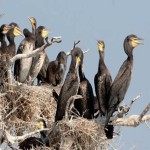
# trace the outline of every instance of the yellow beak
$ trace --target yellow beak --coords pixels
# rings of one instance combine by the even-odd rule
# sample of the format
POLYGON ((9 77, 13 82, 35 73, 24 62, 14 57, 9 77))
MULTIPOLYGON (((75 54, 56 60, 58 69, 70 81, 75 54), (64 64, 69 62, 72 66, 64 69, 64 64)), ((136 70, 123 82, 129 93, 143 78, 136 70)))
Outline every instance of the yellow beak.
POLYGON ((47 37, 47 36, 49 32, 45 29, 43 29, 41 34, 43 38, 47 37))
POLYGON ((21 36, 19 35, 24 36, 20 28, 16 27, 15 26, 13 32, 15 36, 21 36))
POLYGON ((8 25, 4 25, 6 26, 4 27, 2 32, 3 34, 7 34, 8 32, 12 27, 8 25))

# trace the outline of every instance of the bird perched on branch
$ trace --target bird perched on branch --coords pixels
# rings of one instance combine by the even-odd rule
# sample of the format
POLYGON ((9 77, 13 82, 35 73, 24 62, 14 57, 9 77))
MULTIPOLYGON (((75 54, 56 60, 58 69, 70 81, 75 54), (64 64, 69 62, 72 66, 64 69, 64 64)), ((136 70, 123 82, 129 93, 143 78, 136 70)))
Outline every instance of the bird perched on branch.
MULTIPOLYGON (((38 81, 38 84, 41 82, 39 81, 46 82, 46 76, 47 68, 49 63, 49 59, 45 51, 44 51, 38 56, 43 57, 41 58, 45 60, 44 61, 42 65, 42 68, 41 68, 39 73, 37 77, 38 81)), ((44 43, 44 38, 47 37, 48 33, 48 30, 43 26, 39 26, 36 30, 36 37, 35 48, 37 48, 41 47, 44 43)))
MULTIPOLYGON (((31 32, 27 29, 25 28, 23 31, 23 33, 25 37, 20 44, 17 51, 17 54, 27 54, 31 52, 35 49, 35 36, 36 24, 36 20, 34 20, 34 17, 33 19, 29 19, 30 22, 32 27, 32 32, 31 32)), ((16 61, 14 67, 14 75, 16 80, 23 83, 26 83, 27 77, 29 73, 32 62, 32 57, 28 58, 25 58, 17 60, 16 61)))
POLYGON ((0 54, 2 55, 6 54, 7 50, 7 44, 5 40, 5 36, 11 28, 11 26, 4 24, 0 27, 0 43, 1 41, 0 54))
POLYGON ((46 79, 47 83, 52 84, 54 86, 56 86, 62 83, 66 69, 67 61, 67 56, 65 52, 64 51, 60 51, 62 52, 59 52, 55 61, 51 61, 48 66, 47 71, 47 75, 46 79))
POLYGON ((81 56, 81 62, 79 66, 78 71, 79 75, 80 83, 78 91, 78 95, 80 95, 83 97, 80 99, 75 100, 75 101, 74 105, 76 110, 78 111, 79 115, 85 118, 90 119, 94 118, 94 96, 92 87, 89 81, 86 77, 83 70, 83 61, 84 55, 82 50, 81 50, 77 52, 82 54, 80 54, 81 56))
POLYGON ((9 42, 9 45, 7 47, 7 56, 8 54, 10 58, 14 57, 16 53, 16 47, 15 40, 14 42, 15 37, 22 35, 23 35, 21 30, 17 24, 13 22, 9 24, 11 27, 12 28, 8 31, 7 36, 7 38, 9 42))
POLYGON ((72 96, 76 95, 79 87, 79 78, 77 72, 78 66, 80 65, 81 61, 81 53, 79 53, 77 52, 82 50, 81 49, 76 47, 70 52, 71 58, 71 62, 70 67, 65 79, 64 83, 62 87, 58 98, 57 107, 55 118, 55 122, 56 121, 62 120, 65 115, 67 103, 68 99, 72 96))
POLYGON ((97 41, 98 47, 99 57, 99 61, 98 70, 97 74, 96 74, 94 79, 95 87, 96 96, 98 101, 100 114, 101 116, 105 116, 106 114, 106 108, 108 101, 108 92, 110 88, 112 81, 112 79, 108 69, 106 65, 105 66, 104 57, 105 53, 104 48, 105 50, 105 45, 103 41, 99 40, 97 41))
POLYGON ((8 58, 6 54, 7 54, 7 44, 5 40, 5 37, 7 33, 8 33, 11 28, 11 26, 4 24, 0 27, 0 40, 1 44, 0 51, 0 91, 3 91, 5 83, 7 80, 7 66, 6 61, 7 63, 8 58))
POLYGON ((47 36, 46 38, 45 38, 46 43, 41 46, 40 49, 42 49, 42 51, 40 51, 40 53, 36 55, 33 59, 32 63, 27 79, 27 83, 28 85, 32 85, 34 81, 41 69, 42 68, 46 52, 45 54, 45 50, 46 48, 54 43, 60 43, 61 41, 61 37, 53 37, 50 41, 47 36))
POLYGON ((119 105, 123 100, 130 84, 132 72, 133 66, 133 49, 139 45, 143 43, 139 41, 141 40, 141 39, 135 35, 130 35, 126 37, 124 41, 124 50, 127 55, 127 58, 122 65, 119 70, 118 73, 113 82, 109 92, 109 99, 107 107, 107 113, 105 125, 107 129, 107 126, 109 122, 110 118, 113 114, 118 108, 119 105))
MULTIPOLYGON (((30 69, 32 62, 32 57, 28 58, 26 58, 20 59, 15 62, 14 71, 14 75, 16 80, 22 83, 25 83, 30 70, 30 69)), ((23 33, 25 37, 20 44, 18 48, 17 54, 27 54, 31 52, 35 49, 35 45, 34 36, 28 29, 24 29, 23 32, 23 33)))

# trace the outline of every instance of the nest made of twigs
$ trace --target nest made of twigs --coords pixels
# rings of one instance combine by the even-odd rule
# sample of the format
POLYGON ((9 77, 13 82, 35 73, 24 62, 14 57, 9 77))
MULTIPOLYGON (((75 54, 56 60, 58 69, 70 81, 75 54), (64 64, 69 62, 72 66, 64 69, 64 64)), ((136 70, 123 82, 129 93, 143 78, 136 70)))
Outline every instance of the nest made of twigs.
MULTIPOLYGON (((50 148, 42 148, 45 149, 55 149, 59 147, 61 149, 89 149, 99 149, 101 146, 104 150, 107 145, 107 140, 104 133, 104 126, 95 122, 95 120, 88 120, 81 117, 77 117, 76 119, 65 119, 57 123, 54 123, 54 119, 56 111, 56 103, 52 95, 52 87, 48 86, 28 86, 23 84, 19 85, 12 86, 11 91, 7 91, 7 93, 10 97, 10 99, 7 98, 6 95, 1 95, 0 104, 0 108, 2 108, 0 111, 0 115, 2 122, 0 128, 2 128, 2 126, 6 126, 7 129, 9 129, 10 133, 17 135, 22 135, 29 132, 37 130, 35 123, 39 118, 44 118, 48 124, 49 132, 49 138, 50 148)), ((58 93, 60 88, 56 89, 58 93)))
POLYGON ((32 122, 36 122, 39 118, 44 118, 45 120, 49 120, 49 122, 54 122, 54 118, 56 110, 56 103, 52 96, 51 91, 52 91, 49 87, 43 86, 33 86, 22 85, 18 86, 13 86, 12 90, 7 92, 10 98, 9 101, 4 95, 0 100, 0 107, 2 107, 1 111, 0 112, 1 118, 3 118, 4 122, 7 122, 7 126, 16 126, 14 127, 20 131, 15 131, 17 132, 21 135, 24 130, 24 129, 29 128, 29 126, 30 124, 30 128, 33 130, 35 129, 35 123, 34 126, 32 122), (22 129, 22 132, 20 133, 20 132, 22 129))

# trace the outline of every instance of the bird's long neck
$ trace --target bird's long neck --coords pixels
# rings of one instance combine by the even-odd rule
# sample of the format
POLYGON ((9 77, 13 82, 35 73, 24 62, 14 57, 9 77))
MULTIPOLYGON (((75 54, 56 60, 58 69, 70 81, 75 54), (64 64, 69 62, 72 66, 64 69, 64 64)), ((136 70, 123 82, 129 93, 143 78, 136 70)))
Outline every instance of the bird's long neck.
POLYGON ((131 62, 132 64, 133 62, 133 50, 134 48, 133 47, 129 47, 125 45, 124 46, 125 53, 126 53, 128 57, 127 60, 131 62))
POLYGON ((73 55, 72 57, 71 64, 70 65, 69 72, 74 73, 78 72, 76 70, 76 59, 73 55))
POLYGON ((34 26, 32 26, 32 34, 33 34, 35 41, 36 39, 36 25, 34 26))
POLYGON ((6 51, 7 44, 5 40, 5 35, 1 34, 0 36, 1 48, 3 54, 7 52, 6 51))
POLYGON ((37 35, 35 45, 36 43, 36 48, 37 48, 41 47, 44 43, 44 39, 39 35, 37 35))
POLYGON ((15 45, 14 38, 16 37, 10 34, 8 36, 7 34, 7 38, 9 42, 9 45, 15 45))
POLYGON ((80 81, 83 81, 85 79, 85 75, 83 71, 83 65, 82 63, 79 67, 79 73, 80 81))
POLYGON ((99 61, 98 72, 101 72, 102 71, 104 66, 105 66, 104 59, 104 52, 99 52, 99 61))

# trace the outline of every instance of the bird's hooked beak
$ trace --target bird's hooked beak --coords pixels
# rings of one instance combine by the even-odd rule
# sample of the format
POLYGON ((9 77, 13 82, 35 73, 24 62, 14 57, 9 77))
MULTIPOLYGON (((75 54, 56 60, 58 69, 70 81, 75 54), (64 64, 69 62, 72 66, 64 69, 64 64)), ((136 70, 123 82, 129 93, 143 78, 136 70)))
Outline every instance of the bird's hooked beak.
POLYGON ((79 56, 76 56, 76 64, 75 68, 77 69, 79 65, 81 60, 79 56))
POLYGON ((24 37, 24 36, 20 28, 18 27, 14 27, 14 28, 13 32, 15 36, 20 36, 20 35, 24 37))
POLYGON ((32 17, 28 17, 29 20, 32 26, 35 26, 36 24, 35 19, 32 17))
POLYGON ((144 40, 138 37, 135 38, 130 39, 133 41, 131 43, 133 47, 135 47, 141 44, 144 44, 140 41, 142 40, 144 40))
POLYGON ((97 39, 98 50, 101 52, 103 52, 104 48, 104 45, 102 41, 98 40, 97 39))
POLYGON ((49 32, 48 30, 44 28, 41 33, 42 37, 44 38, 48 36, 49 32))
POLYGON ((2 32, 3 34, 7 34, 10 29, 11 29, 13 28, 9 25, 5 25, 2 32))

